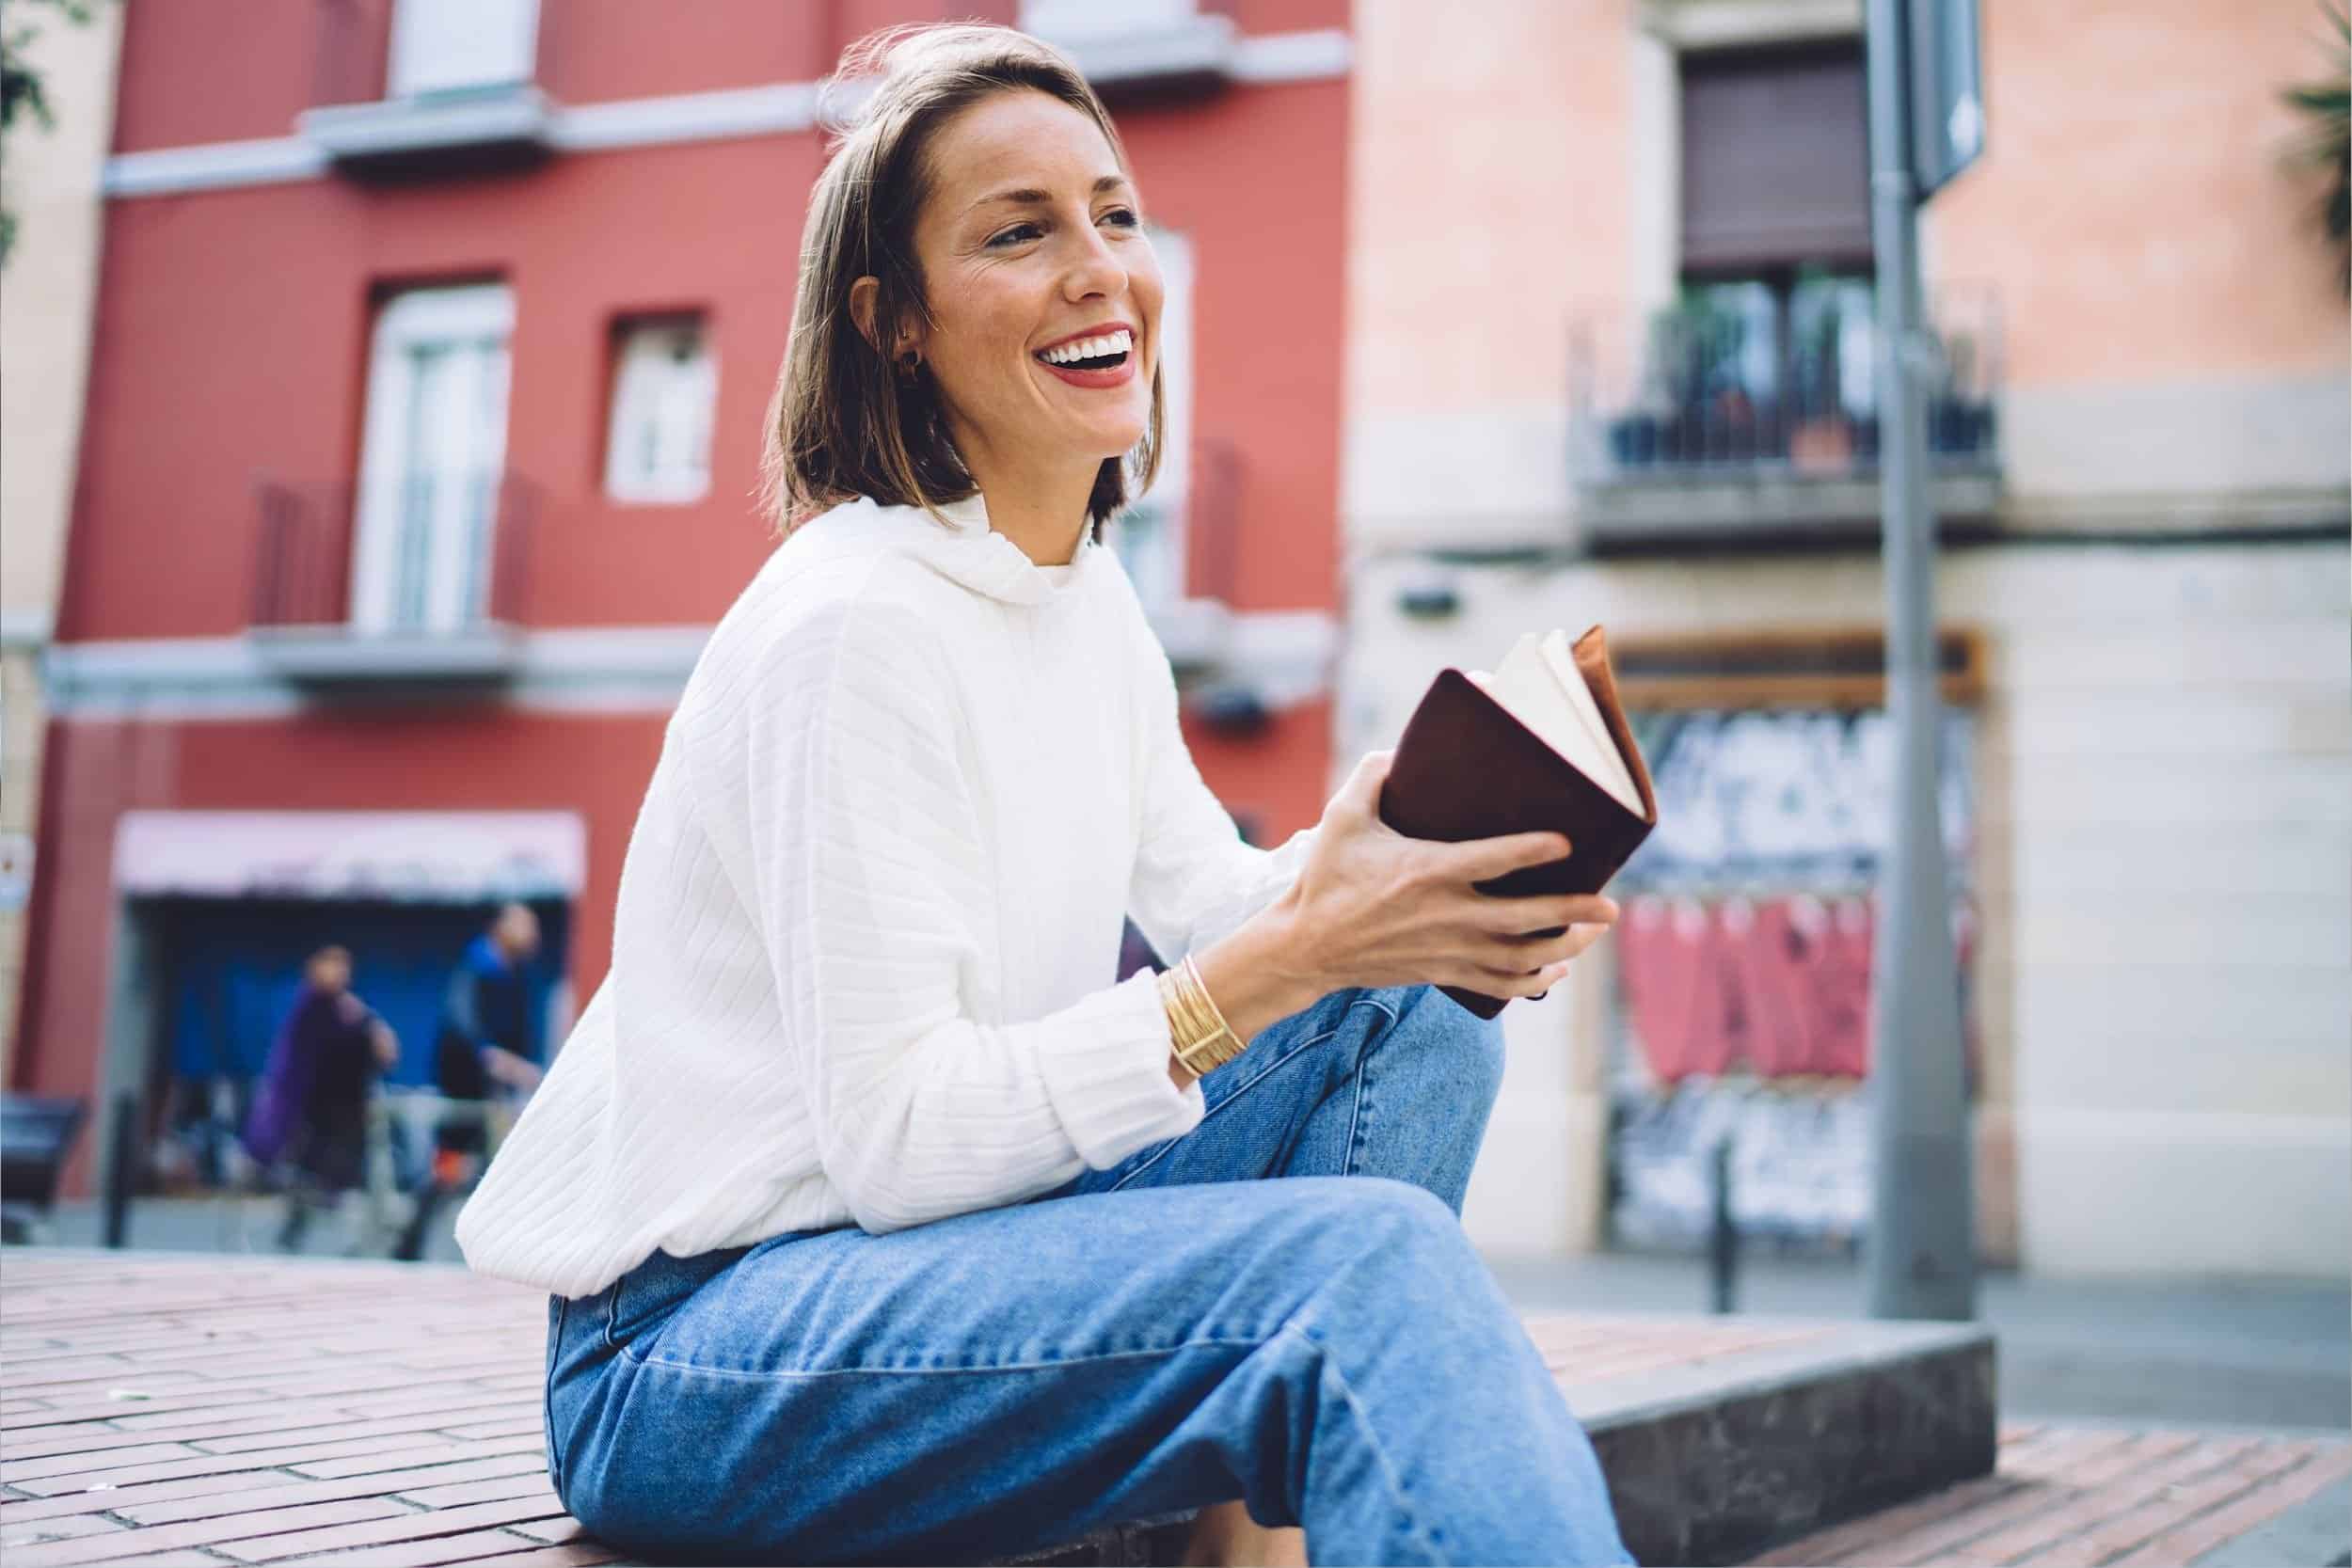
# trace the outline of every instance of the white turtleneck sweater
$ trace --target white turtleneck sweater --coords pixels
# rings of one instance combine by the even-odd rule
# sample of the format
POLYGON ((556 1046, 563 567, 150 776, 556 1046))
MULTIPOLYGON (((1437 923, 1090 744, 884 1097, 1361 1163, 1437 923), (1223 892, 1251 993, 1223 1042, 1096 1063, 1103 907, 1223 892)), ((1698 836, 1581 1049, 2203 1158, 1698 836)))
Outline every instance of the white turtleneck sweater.
POLYGON ((712 631, 672 718, 622 864, 611 967, 455 1224, 458 1244, 473 1269, 574 1297, 597 1291, 660 1248, 678 1257, 850 1222, 877 1233, 1026 1198, 1196 1126, 1203 1111, 1198 1084, 1178 1091, 1168 1075, 1170 1032, 1149 971, 1113 984, 1124 913, 1168 959, 1225 935, 1285 890, 1303 863, 1311 829, 1270 853, 1248 847, 1200 776, 1180 732, 1171 671, 1114 552, 1087 542, 1068 567, 1040 567, 989 523, 978 497, 946 508, 952 530, 917 509, 852 501, 809 522, 780 545, 712 631))

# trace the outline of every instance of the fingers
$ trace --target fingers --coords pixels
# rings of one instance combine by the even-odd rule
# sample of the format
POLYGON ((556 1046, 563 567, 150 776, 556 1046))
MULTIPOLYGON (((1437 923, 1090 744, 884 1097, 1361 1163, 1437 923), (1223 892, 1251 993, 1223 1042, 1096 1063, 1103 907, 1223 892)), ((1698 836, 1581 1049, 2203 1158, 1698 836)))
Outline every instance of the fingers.
POLYGON ((1481 931, 1500 937, 1532 937, 1574 926, 1591 925, 1604 927, 1615 924, 1621 911, 1613 900, 1600 895, 1574 895, 1502 897, 1476 894, 1465 910, 1473 925, 1481 931))
POLYGON ((1523 975, 1541 967, 1563 965, 1584 953, 1607 933, 1609 924, 1597 922, 1569 926, 1565 931, 1497 938, 1476 960, 1491 973, 1507 975, 1523 975))
POLYGON ((1437 860, 1446 879, 1469 882, 1486 880, 1527 866, 1544 864, 1565 858, 1571 851, 1571 841, 1564 834, 1552 832, 1524 832, 1470 841, 1443 847, 1437 860))
POLYGON ((1376 816, 1379 795, 1394 754, 1393 750, 1367 752, 1359 760, 1333 799, 1333 803, 1359 811, 1367 816, 1376 816))
POLYGON ((1541 994, 1566 975, 1570 966, 1570 960, 1562 959, 1531 970, 1501 969, 1474 965, 1470 968, 1467 976, 1452 982, 1491 995, 1509 997, 1534 997, 1541 994))

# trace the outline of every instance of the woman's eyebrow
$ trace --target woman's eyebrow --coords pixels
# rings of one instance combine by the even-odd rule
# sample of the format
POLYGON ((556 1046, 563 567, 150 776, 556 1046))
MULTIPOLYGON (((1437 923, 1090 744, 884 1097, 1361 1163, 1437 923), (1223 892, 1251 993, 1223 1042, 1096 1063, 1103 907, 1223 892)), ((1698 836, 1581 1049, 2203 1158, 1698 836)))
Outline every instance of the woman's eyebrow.
MULTIPOLYGON (((997 192, 975 201, 968 211, 993 204, 1036 205, 1051 202, 1052 193, 1035 187, 1023 187, 997 192)), ((1124 174, 1105 174, 1096 180, 1089 194, 1098 197, 1109 191, 1126 186, 1129 182, 1124 174)))

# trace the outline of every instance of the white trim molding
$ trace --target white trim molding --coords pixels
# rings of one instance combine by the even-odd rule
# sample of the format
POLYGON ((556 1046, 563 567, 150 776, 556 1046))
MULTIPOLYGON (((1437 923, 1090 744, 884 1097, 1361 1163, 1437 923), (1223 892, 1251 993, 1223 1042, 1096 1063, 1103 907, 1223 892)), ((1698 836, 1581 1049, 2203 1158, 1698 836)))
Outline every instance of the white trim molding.
POLYGON ((1232 75, 1236 82, 1259 85, 1345 78, 1353 68, 1352 36, 1343 28, 1305 30, 1237 38, 1232 60, 1232 75))
MULTIPOLYGON (((164 722, 288 717, 345 705, 356 710, 399 698, 322 699, 273 671, 246 636, 98 641, 48 644, 40 658, 47 711, 58 721, 141 721, 164 722)), ((712 628, 699 624, 543 629, 517 633, 516 673, 499 690, 503 705, 525 712, 665 715, 674 710, 712 628)), ((1323 610, 1234 611, 1226 623, 1215 674, 1249 685, 1271 708, 1292 705, 1327 690, 1339 642, 1336 617, 1323 610)))
POLYGON ((104 162, 101 187, 107 197, 128 198, 302 181, 324 177, 330 166, 326 150, 297 135, 273 139, 201 144, 115 154, 104 162))
POLYGON ((1340 625, 1334 612, 1310 610, 1235 612, 1230 620, 1223 654, 1213 673, 1216 677, 1248 686, 1266 707, 1279 711, 1329 693, 1340 647, 1340 625))
POLYGON ((1636 25, 1677 50, 1759 46, 1816 40, 1859 36, 1863 26, 1863 0, 1637 0, 1636 25))
POLYGON ((39 648, 48 643, 54 636, 54 611, 46 606, 16 606, 0 608, 0 649, 39 648))
MULTIPOLYGON (((188 721, 288 717, 319 708, 323 701, 274 672, 248 637, 98 641, 49 645, 42 657, 42 679, 49 710, 56 719, 188 721)), ((706 625, 546 630, 521 634, 516 673, 501 689, 507 705, 525 711, 662 713, 674 707, 710 631, 706 625)))
POLYGON ((577 152, 804 132, 818 123, 818 83, 798 82, 611 102, 559 110, 550 126, 548 143, 560 150, 577 152))
MULTIPOLYGON (((584 152, 739 137, 805 133, 818 126, 821 82, 803 81, 574 105, 545 104, 541 134, 546 145, 561 152, 584 152)), ((331 170, 329 149, 305 135, 202 144, 118 153, 105 160, 101 189, 111 198, 141 197, 325 178, 331 170)), ((1216 50, 1224 74, 1238 85, 1263 86, 1346 77, 1352 69, 1352 38, 1337 28, 1221 38, 1216 50)), ((308 124, 331 124, 337 116, 369 105, 326 105, 304 113, 308 124)), ((1106 63, 1123 70, 1136 62, 1122 58, 1106 63)))

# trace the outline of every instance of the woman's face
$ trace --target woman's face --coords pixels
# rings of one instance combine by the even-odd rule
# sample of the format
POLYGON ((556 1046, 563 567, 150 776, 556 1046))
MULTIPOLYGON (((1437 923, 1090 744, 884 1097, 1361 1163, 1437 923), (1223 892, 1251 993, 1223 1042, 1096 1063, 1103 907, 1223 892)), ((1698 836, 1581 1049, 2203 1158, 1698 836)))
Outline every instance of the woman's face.
POLYGON ((915 226, 915 247, 932 320, 910 325, 966 462, 1026 467, 1042 463, 1096 464, 1132 450, 1148 431, 1163 285, 1151 244, 1142 231, 1138 198, 1100 130, 1085 113, 1041 92, 1011 89, 979 100, 941 127, 929 147, 930 187, 915 226))

